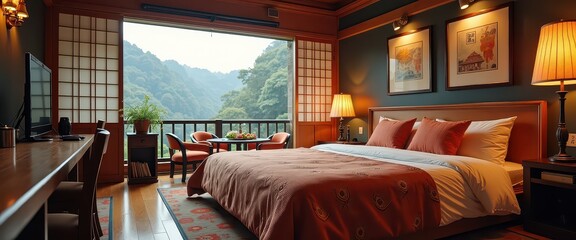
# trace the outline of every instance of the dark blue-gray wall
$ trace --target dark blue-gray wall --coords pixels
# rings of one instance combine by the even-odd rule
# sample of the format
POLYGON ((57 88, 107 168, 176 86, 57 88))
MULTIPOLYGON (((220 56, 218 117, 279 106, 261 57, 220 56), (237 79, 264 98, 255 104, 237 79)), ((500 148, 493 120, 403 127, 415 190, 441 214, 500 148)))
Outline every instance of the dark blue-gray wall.
MULTIPOLYGON (((558 87, 542 87, 530 85, 540 28, 544 24, 562 19, 574 19, 575 0, 566 0, 545 1, 537 0, 523 0, 513 1, 513 29, 511 33, 513 40, 513 85, 509 86, 446 91, 446 21, 464 15, 497 6, 510 1, 482 0, 476 2, 469 8, 463 11, 459 9, 457 1, 432 9, 410 17, 409 23, 398 32, 394 32, 390 24, 372 30, 340 41, 339 48, 340 92, 352 94, 357 117, 349 121, 352 137, 356 137, 360 140, 367 140, 367 132, 358 135, 358 127, 362 126, 366 131, 368 108, 376 106, 426 105, 495 101, 542 100, 548 101, 548 154, 552 155, 558 151, 555 133, 558 121, 559 107, 556 91, 558 87), (391 96, 387 95, 388 72, 387 67, 387 39, 401 32, 413 30, 424 26, 432 26, 432 40, 433 92, 391 96)), ((576 132, 576 87, 567 85, 566 119, 569 132, 576 132)), ((569 154, 576 155, 576 149, 568 148, 569 154)))
POLYGON ((10 125, 18 110, 23 101, 24 94, 25 72, 25 52, 30 52, 40 60, 44 60, 44 19, 45 7, 42 0, 27 1, 27 8, 30 16, 21 27, 8 30, 5 25, 5 17, 0 13, 0 125, 10 125))

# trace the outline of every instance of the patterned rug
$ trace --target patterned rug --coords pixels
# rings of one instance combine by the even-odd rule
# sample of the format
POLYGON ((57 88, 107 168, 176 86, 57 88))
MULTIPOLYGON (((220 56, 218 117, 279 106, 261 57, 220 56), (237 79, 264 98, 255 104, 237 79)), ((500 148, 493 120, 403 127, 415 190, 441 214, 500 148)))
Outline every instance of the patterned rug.
POLYGON ((159 193, 177 225, 181 234, 184 239, 212 240, 229 239, 258 239, 247 229, 235 218, 226 211, 207 193, 195 198, 186 198, 186 187, 178 188, 158 188, 159 193))
POLYGON ((103 236, 99 239, 104 240, 109 240, 113 239, 112 230, 113 223, 112 222, 112 218, 109 217, 111 216, 113 211, 112 204, 112 197, 100 197, 96 199, 97 204, 97 208, 99 219, 100 224, 103 232, 103 236))
MULTIPOLYGON (((196 198, 187 198, 186 187, 180 187, 178 188, 158 188, 159 193, 177 225, 184 239, 209 239, 213 240, 226 239, 255 239, 257 238, 235 218, 227 212, 208 194, 203 194, 196 198)), ((528 233, 522 230, 522 226, 517 224, 501 225, 490 227, 445 238, 444 240, 485 240, 489 239, 512 240, 525 240, 546 239, 539 236, 528 233)))

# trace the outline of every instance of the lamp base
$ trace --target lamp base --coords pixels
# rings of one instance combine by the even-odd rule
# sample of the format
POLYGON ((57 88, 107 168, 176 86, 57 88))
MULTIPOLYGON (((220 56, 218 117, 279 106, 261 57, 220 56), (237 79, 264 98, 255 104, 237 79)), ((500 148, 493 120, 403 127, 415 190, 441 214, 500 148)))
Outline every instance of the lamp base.
POLYGON ((346 139, 344 135, 344 129, 343 122, 343 118, 341 117, 339 121, 339 126, 338 131, 339 129, 339 135, 337 140, 340 141, 345 141, 346 139))
POLYGON ((567 154, 556 154, 556 155, 549 157, 549 161, 558 162, 567 162, 565 163, 572 162, 576 162, 576 157, 571 156, 567 154))

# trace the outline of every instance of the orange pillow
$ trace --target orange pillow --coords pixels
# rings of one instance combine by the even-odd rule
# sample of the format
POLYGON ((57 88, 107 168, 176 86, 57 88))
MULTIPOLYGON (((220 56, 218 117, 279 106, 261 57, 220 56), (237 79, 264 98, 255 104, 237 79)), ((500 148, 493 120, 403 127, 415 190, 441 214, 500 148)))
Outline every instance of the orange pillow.
POLYGON ((371 136, 366 145, 373 146, 378 146, 394 148, 404 148, 407 140, 411 133, 414 124, 416 120, 416 118, 404 121, 392 121, 386 120, 380 121, 371 136))
POLYGON ((428 118, 424 118, 409 145, 407 149, 416 151, 427 152, 446 155, 455 155, 462 141, 464 133, 472 121, 469 121, 439 122, 428 118))

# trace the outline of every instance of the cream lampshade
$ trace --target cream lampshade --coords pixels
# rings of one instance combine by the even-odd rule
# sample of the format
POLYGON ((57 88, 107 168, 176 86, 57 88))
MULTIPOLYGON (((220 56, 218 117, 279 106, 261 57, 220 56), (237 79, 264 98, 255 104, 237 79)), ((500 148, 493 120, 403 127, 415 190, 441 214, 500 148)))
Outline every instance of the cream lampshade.
POLYGON ((346 140, 344 134, 343 117, 354 117, 355 115, 354 109, 351 98, 351 94, 335 94, 334 97, 330 114, 330 117, 340 117, 339 124, 339 134, 338 141, 342 141, 346 140))
POLYGON ((576 161, 576 159, 566 153, 566 143, 568 139, 568 132, 566 128, 564 105, 566 92, 563 85, 576 84, 576 20, 562 21, 550 23, 542 26, 539 39, 532 79, 532 85, 543 86, 549 86, 560 85, 560 90, 556 92, 559 96, 560 108, 560 114, 558 126, 556 133, 559 147, 559 153, 549 158, 552 161, 576 161))

